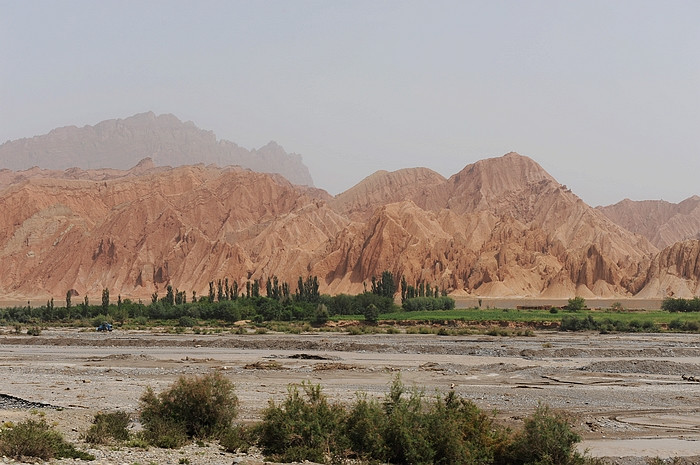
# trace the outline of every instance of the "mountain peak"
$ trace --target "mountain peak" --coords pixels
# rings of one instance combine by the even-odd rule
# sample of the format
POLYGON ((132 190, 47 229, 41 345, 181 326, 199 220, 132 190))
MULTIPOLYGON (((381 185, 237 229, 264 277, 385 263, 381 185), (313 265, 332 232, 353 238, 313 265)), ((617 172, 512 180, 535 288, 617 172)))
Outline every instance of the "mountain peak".
POLYGON ((156 115, 152 110, 125 118, 104 120, 92 126, 77 127, 69 126, 55 129, 44 135, 13 141, 0 145, 0 167, 18 171, 37 165, 43 169, 62 170, 74 167, 85 169, 111 168, 127 170, 148 156, 156 166, 180 166, 201 163, 221 166, 239 165, 256 171, 281 174, 293 183, 312 186, 313 182, 308 169, 303 163, 300 155, 286 153, 283 148, 273 141, 259 150, 248 150, 228 141, 218 141, 214 132, 201 129, 190 122, 184 123, 173 114, 156 115))
POLYGON ((532 185, 544 182, 559 185, 540 165, 530 158, 513 152, 511 152, 503 156, 481 160, 467 166, 448 180, 450 194, 450 207, 462 211, 483 208, 507 194, 523 191, 532 185))

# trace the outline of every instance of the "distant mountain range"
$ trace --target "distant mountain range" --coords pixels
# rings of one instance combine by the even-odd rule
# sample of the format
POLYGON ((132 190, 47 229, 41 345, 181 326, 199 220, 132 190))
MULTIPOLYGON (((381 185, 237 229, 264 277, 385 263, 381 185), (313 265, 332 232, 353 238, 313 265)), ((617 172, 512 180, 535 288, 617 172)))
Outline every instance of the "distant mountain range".
POLYGON ((10 299, 53 296, 60 299, 69 289, 98 298, 103 287, 114 294, 147 299, 154 291, 162 294, 167 285, 189 292, 207 293, 209 281, 226 278, 240 282, 276 276, 294 286, 299 276, 318 275, 322 293, 361 292, 370 279, 388 270, 412 283, 423 282, 449 290, 453 295, 612 298, 635 296, 650 298, 670 296, 688 297, 700 294, 700 247, 696 196, 678 205, 627 202, 594 210, 529 158, 513 153, 471 164, 447 179, 425 167, 375 173, 335 198, 322 190, 291 183, 282 177, 230 166, 193 165, 165 169, 149 159, 128 170, 99 169, 0 171, 0 295, 10 299))
POLYGON ((287 152, 273 141, 256 150, 248 150, 226 140, 217 140, 213 132, 200 129, 190 122, 184 123, 174 116, 169 114, 156 116, 152 111, 123 119, 114 119, 103 121, 93 126, 76 127, 70 126, 55 129, 45 135, 11 141, 0 145, 0 169, 24 170, 36 167, 52 170, 63 170, 75 167, 90 170, 109 168, 127 170, 146 158, 150 158, 156 166, 180 166, 201 163, 221 166, 238 165, 255 171, 281 174, 294 184, 313 186, 313 182, 308 169, 303 163, 300 155, 287 152))

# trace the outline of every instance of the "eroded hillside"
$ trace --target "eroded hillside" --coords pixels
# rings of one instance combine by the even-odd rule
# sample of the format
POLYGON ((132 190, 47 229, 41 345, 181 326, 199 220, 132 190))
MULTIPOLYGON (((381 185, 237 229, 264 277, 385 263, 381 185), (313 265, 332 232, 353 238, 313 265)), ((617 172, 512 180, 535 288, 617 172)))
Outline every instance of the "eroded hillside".
POLYGON ((698 295, 698 241, 688 241, 661 252, 645 237, 630 232, 584 202, 529 158, 511 152, 503 157, 479 161, 447 179, 425 168, 376 173, 335 199, 322 190, 294 185, 280 176, 263 174, 236 167, 192 166, 159 169, 146 162, 129 171, 61 171, 5 172, 0 185, 0 258, 4 266, 0 279, 0 294, 10 298, 62 296, 71 288, 81 295, 97 296, 104 287, 125 297, 146 298, 170 285, 178 289, 206 294, 209 281, 227 278, 243 284, 248 280, 275 276, 294 285, 299 276, 318 275, 322 292, 361 292, 365 283, 387 269, 411 282, 422 281, 457 294, 493 296, 608 297, 639 295, 650 297, 698 295))

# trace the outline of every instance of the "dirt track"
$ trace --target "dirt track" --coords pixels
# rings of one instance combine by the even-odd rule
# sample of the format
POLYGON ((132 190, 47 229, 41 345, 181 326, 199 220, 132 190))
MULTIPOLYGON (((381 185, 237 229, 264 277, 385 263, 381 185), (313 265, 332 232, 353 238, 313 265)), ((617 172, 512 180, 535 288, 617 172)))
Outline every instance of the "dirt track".
MULTIPOLYGON (((45 330, 40 337, 10 335, 8 329, 0 338, 0 394, 65 408, 45 413, 76 440, 96 411, 116 409, 137 410, 139 398, 147 384, 162 390, 180 375, 222 370, 234 381, 241 404, 241 420, 256 420, 270 399, 281 400, 287 393, 287 384, 307 380, 321 384, 328 396, 342 402, 351 402, 357 390, 381 397, 393 377, 400 372, 404 383, 425 388, 427 394, 453 389, 486 410, 497 409, 499 418, 515 425, 541 402, 573 414, 586 447, 595 455, 658 455, 662 457, 700 455, 700 382, 685 380, 683 375, 700 378, 700 336, 674 334, 610 335, 539 332, 533 337, 456 336, 389 334, 354 336, 338 333, 239 335, 177 335, 117 331, 107 334, 69 330, 45 330)), ((0 409, 0 421, 28 415, 26 409, 0 409)))

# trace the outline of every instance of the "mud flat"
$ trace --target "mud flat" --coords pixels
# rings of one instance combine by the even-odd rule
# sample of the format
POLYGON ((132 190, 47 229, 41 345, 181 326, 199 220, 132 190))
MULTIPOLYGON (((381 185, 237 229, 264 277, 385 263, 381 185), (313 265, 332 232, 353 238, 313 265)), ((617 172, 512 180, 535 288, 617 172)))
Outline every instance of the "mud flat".
MULTIPOLYGON (((358 390, 380 398, 399 372, 405 384, 423 387, 428 395, 453 389, 488 411, 496 410, 499 419, 516 427, 541 402, 571 414, 577 431, 585 438, 580 447, 589 449, 591 455, 610 457, 630 456, 613 463, 645 463, 640 457, 700 456, 700 383, 688 379, 689 375, 700 379, 700 335, 680 334, 630 334, 604 335, 585 333, 536 332, 534 337, 448 336, 406 334, 350 335, 341 333, 217 335, 173 334, 116 330, 109 334, 72 330, 46 330, 38 337, 9 334, 9 327, 0 337, 0 394, 29 402, 51 406, 38 408, 72 439, 78 441, 96 411, 120 409, 135 412, 145 387, 149 385, 158 391, 170 385, 178 376, 220 370, 232 379, 241 402, 240 421, 257 421, 269 400, 283 400, 288 384, 308 380, 322 385, 327 396, 341 402, 352 402, 358 390)), ((28 417, 33 409, 4 405, 0 401, 0 422, 28 417)), ((123 458, 104 459, 116 463, 123 458)), ((688 457, 688 463, 700 463, 688 457)))

